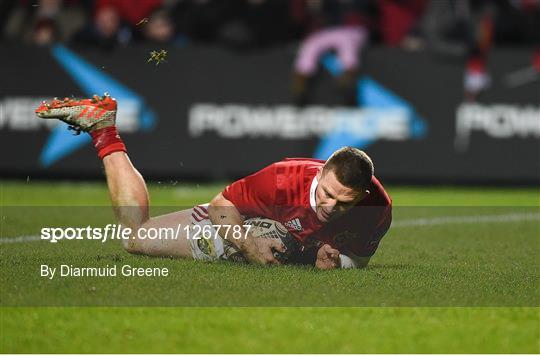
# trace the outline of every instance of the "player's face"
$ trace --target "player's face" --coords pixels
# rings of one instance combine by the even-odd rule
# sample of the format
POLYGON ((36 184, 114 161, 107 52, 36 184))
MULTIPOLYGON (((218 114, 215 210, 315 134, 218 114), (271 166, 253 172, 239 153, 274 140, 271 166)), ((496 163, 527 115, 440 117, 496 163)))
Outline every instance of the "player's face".
POLYGON ((321 170, 318 175, 318 185, 316 191, 316 210, 317 218, 322 222, 328 222, 342 215, 352 208, 356 203, 364 197, 367 192, 359 192, 345 186, 339 182, 334 172, 331 170, 324 172, 321 170))

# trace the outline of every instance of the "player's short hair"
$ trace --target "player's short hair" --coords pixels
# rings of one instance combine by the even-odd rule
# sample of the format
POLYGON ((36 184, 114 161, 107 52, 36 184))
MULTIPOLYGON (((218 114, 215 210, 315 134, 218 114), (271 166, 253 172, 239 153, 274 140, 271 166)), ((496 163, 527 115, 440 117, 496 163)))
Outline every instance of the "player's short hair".
POLYGON ((334 172, 338 181, 345 186, 353 189, 359 192, 365 190, 369 187, 374 171, 373 163, 370 157, 363 151, 356 148, 347 146, 335 151, 326 162, 323 169, 323 174, 331 170, 334 172))

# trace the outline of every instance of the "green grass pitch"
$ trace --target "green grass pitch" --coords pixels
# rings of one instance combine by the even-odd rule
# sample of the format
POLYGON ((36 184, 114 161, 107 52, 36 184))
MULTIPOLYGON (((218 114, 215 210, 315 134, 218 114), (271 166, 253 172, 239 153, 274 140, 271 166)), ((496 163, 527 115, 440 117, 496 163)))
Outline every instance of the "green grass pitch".
MULTIPOLYGON (((226 262, 210 263, 141 257, 124 253, 118 242, 62 241, 56 244, 39 241, 0 244, 0 353, 117 353, 405 353, 540 353, 539 277, 540 227, 539 215, 540 190, 528 188, 446 188, 388 187, 394 202, 394 226, 383 240, 368 268, 361 270, 316 271, 306 267, 283 266, 272 268, 241 265, 226 262), (119 264, 148 267, 168 267, 171 275, 165 278, 69 278, 50 280, 40 277, 38 268, 41 263, 101 266, 119 264)), ((42 224, 85 226, 89 224, 100 226, 113 221, 105 185, 100 183, 16 182, 0 182, 1 222, 1 239, 37 234, 42 224)), ((149 184, 154 214, 171 211, 207 201, 224 185, 149 184)))

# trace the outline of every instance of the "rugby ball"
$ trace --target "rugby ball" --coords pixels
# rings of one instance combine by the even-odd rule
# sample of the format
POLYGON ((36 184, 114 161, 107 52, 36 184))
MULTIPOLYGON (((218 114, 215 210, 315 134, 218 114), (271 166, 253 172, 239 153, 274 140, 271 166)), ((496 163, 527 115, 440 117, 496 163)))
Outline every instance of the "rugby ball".
MULTIPOLYGON (((250 225, 249 232, 253 237, 264 238, 279 239, 284 245, 287 250, 283 253, 274 250, 274 257, 282 263, 286 263, 290 261, 291 256, 300 249, 300 245, 296 240, 280 222, 270 219, 262 217, 255 217, 244 220, 244 225, 250 225)), ((235 246, 225 239, 225 254, 229 260, 238 261, 245 261, 245 259, 235 246)))
POLYGON ((249 231, 253 237, 278 239, 282 242, 286 250, 282 253, 274 250, 274 257, 279 261, 283 263, 289 262, 291 256, 300 249, 300 245, 292 235, 290 234, 285 226, 279 222, 274 220, 262 217, 256 217, 245 220, 244 225, 250 225, 251 227, 249 231))

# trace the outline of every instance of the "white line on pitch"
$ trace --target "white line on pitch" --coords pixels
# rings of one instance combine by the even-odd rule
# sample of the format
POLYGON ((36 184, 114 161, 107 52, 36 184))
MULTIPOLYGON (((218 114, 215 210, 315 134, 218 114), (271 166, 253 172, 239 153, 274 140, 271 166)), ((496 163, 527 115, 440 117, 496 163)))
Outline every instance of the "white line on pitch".
MULTIPOLYGON (((391 228, 413 227, 426 226, 460 224, 481 223, 487 222, 492 223, 517 222, 522 221, 531 221, 540 220, 540 213, 512 213, 514 214, 494 215, 464 216, 447 216, 430 218, 406 219, 394 221, 391 228)), ((24 236, 4 238, 0 238, 0 244, 19 243, 40 241, 41 239, 39 235, 28 235, 24 236)))
POLYGON ((429 218, 425 218, 401 220, 396 221, 392 223, 392 228, 424 226, 443 225, 471 223, 479 223, 488 222, 492 223, 525 221, 540 220, 540 213, 512 213, 514 214, 494 215, 464 216, 448 216, 429 218))
POLYGON ((28 235, 26 236, 22 236, 5 238, 1 238, 0 240, 0 244, 18 243, 31 242, 38 241, 42 238, 38 235, 28 235))

